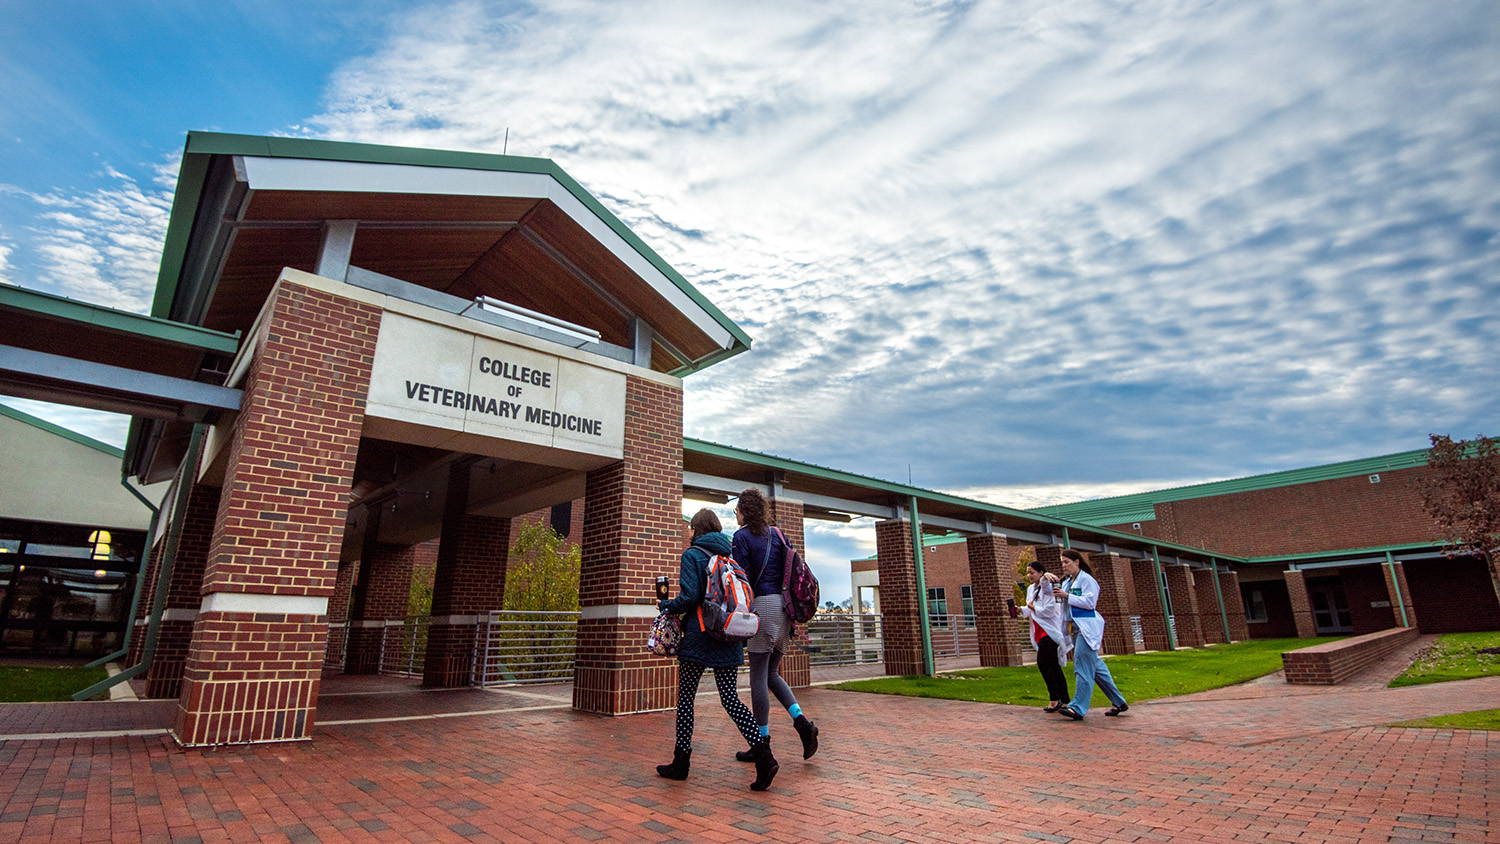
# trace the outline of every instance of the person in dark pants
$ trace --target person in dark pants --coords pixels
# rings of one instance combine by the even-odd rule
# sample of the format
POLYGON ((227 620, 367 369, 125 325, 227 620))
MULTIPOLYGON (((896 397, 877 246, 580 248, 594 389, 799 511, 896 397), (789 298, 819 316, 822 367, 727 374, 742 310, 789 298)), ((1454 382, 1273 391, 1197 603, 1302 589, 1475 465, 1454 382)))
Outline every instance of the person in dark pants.
POLYGON ((678 650, 679 672, 679 692, 676 709, 676 737, 672 764, 656 766, 659 776, 675 780, 686 780, 689 770, 694 724, 694 701, 704 669, 713 669, 721 703, 750 747, 751 760, 756 764, 756 780, 750 787, 758 792, 767 789, 779 768, 770 751, 768 739, 760 735, 751 712, 738 697, 736 686, 738 669, 744 659, 742 643, 718 640, 705 634, 695 610, 704 598, 708 563, 713 556, 730 554, 730 538, 722 533, 719 518, 707 508, 698 511, 691 520, 693 535, 690 547, 681 555, 678 597, 659 603, 659 611, 682 616, 683 637, 678 650))
POLYGON ((1070 700, 1067 682, 1062 667, 1067 664, 1069 650, 1064 609, 1060 601, 1054 597, 1052 590, 1055 577, 1047 574, 1040 562, 1032 561, 1027 567, 1028 587, 1025 606, 1019 611, 1021 615, 1030 620, 1031 639, 1038 653, 1037 665, 1047 687, 1050 701, 1044 712, 1057 712, 1063 704, 1070 700))
MULTIPOLYGON (((774 695, 793 719, 792 723, 801 741, 804 759, 810 758, 817 752, 819 729, 804 713, 795 695, 780 673, 780 665, 790 647, 791 620, 787 615, 782 592, 788 548, 784 534, 770 523, 768 502, 758 489, 750 488, 743 491, 736 506, 736 518, 742 526, 732 540, 733 558, 741 564, 750 580, 755 597, 753 609, 760 620, 760 630, 748 643, 751 689, 751 704, 760 735, 769 743, 770 695, 774 695)), ((736 756, 741 761, 753 761, 750 752, 742 752, 736 756)))

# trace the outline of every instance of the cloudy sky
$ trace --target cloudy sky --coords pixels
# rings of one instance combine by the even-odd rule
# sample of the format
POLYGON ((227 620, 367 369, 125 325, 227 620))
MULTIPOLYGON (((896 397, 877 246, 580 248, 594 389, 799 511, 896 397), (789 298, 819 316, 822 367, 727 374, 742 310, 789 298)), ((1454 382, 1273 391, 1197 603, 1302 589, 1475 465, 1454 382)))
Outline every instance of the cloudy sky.
MULTIPOLYGON (((1482 2, 755 2, 363 3, 352 13, 331 2, 0 3, 0 280, 122 308, 147 309, 184 131, 197 128, 552 157, 754 337, 754 351, 687 379, 687 434, 888 479, 1024 507, 1420 449, 1432 431, 1466 437, 1500 431, 1500 4, 1482 2)), ((808 540, 828 570, 873 548, 873 530, 861 522, 808 540)), ((121 424, 7 399, 9 403, 118 443, 121 424)))

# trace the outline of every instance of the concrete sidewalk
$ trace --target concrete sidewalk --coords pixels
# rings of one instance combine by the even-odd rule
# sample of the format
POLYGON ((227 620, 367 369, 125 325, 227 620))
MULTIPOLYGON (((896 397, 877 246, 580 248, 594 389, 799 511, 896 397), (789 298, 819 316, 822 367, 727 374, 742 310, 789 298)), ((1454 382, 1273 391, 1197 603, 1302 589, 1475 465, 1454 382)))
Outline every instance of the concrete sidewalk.
MULTIPOLYGON (((70 842, 595 841, 1093 842, 1116 841, 1500 841, 1500 733, 1384 728, 1391 721, 1493 705, 1500 697, 1500 677, 1403 689, 1341 688, 1285 695, 1286 685, 1236 686, 1237 694, 1142 702, 1117 719, 1095 712, 1079 724, 1032 708, 870 695, 812 687, 798 696, 824 732, 819 754, 804 762, 784 713, 773 720, 773 744, 783 767, 769 792, 749 792, 753 769, 732 759, 743 743, 713 697, 700 698, 691 776, 681 783, 658 778, 654 766, 671 760, 671 712, 611 718, 581 714, 537 688, 528 706, 411 720, 368 720, 411 716, 411 694, 386 695, 375 680, 330 698, 314 742, 183 752, 162 735, 0 742, 0 841, 70 842), (365 717, 333 723, 332 712, 345 704, 365 717)), ((414 694, 434 700, 496 693, 461 691, 414 694)))

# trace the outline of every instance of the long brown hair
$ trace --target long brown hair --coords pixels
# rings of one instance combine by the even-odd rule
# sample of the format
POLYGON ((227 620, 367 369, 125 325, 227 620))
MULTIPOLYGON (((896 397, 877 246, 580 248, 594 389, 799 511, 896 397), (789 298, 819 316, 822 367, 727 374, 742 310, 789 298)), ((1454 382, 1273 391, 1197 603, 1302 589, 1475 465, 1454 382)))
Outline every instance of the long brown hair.
POLYGON ((749 528, 752 533, 758 536, 765 535, 768 531, 768 506, 764 496, 758 488, 748 488, 741 493, 737 507, 737 511, 743 527, 749 528))

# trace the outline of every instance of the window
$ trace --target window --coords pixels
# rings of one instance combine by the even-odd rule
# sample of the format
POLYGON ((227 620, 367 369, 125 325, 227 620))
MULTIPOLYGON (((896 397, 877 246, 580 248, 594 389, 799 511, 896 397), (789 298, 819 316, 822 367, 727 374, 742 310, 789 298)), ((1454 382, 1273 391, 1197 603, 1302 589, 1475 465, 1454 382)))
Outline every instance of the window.
POLYGON ((972 586, 968 585, 961 586, 961 593, 963 620, 963 627, 972 629, 975 625, 975 613, 972 586))
POLYGON ((927 597, 930 627, 947 626, 947 608, 945 587, 928 588, 927 597))
POLYGON ((1245 612, 1247 622, 1264 622, 1269 621, 1262 590, 1252 588, 1247 591, 1245 598, 1245 612))

